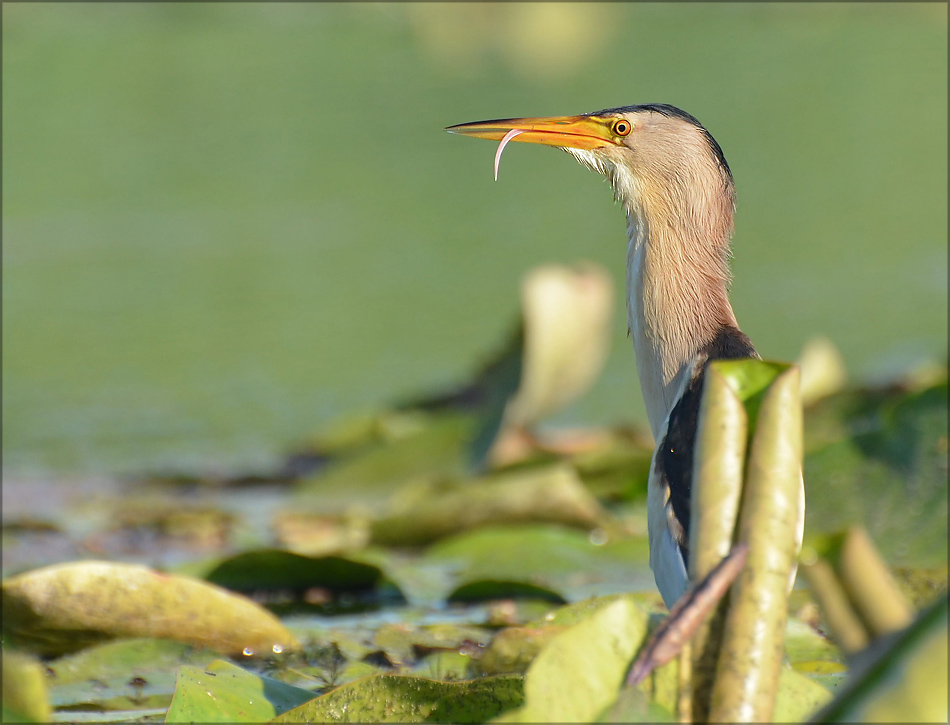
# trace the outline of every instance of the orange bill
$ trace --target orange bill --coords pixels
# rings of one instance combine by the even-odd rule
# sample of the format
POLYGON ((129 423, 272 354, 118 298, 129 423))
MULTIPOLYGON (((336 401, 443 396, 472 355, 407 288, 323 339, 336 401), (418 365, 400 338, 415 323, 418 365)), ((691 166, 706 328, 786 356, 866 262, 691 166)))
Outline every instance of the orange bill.
MULTIPOLYGON (((503 119, 466 123, 448 127, 444 130, 452 133, 498 141, 503 140, 513 129, 522 132, 510 138, 511 142, 525 142, 560 147, 566 147, 592 150, 612 145, 621 145, 620 138, 625 134, 622 129, 619 134, 615 129, 618 124, 618 118, 614 116, 596 116, 583 115, 573 116, 503 119)), ((629 123, 625 131, 629 134, 629 123)), ((621 124, 628 122, 620 120, 621 124)))

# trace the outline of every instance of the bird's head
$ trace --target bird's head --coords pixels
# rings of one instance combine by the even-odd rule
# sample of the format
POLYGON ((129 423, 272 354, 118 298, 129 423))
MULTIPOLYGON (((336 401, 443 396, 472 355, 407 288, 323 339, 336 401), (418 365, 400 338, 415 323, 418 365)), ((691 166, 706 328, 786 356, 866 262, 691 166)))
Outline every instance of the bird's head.
POLYGON ((534 143, 562 148, 582 163, 608 178, 618 199, 632 212, 638 212, 640 204, 654 199, 664 206, 671 205, 681 210, 723 201, 732 209, 734 191, 731 172, 719 145, 697 119, 677 108, 663 103, 614 108, 577 116, 501 119, 456 125, 446 128, 449 132, 493 140, 534 143))

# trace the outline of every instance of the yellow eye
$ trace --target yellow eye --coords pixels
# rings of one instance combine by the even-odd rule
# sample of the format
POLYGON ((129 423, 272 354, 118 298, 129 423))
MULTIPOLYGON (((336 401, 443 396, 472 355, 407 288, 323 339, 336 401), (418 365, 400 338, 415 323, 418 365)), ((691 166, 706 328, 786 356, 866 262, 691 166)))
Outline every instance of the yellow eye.
POLYGON ((631 124, 627 120, 621 119, 616 121, 613 127, 613 131, 616 135, 621 137, 625 136, 629 134, 631 130, 631 124))

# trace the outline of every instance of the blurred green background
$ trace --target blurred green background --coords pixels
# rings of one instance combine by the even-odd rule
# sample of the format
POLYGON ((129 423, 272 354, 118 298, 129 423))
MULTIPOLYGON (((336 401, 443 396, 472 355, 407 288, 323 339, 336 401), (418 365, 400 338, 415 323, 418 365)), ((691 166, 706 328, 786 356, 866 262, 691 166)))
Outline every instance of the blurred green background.
POLYGON ((591 259, 611 269, 618 288, 614 347, 605 373, 591 393, 552 423, 593 424, 645 420, 623 314, 625 221, 604 181, 552 149, 516 145, 507 152, 498 184, 491 182, 492 144, 449 136, 442 126, 485 118, 576 113, 632 103, 665 102, 680 106, 702 120, 724 148, 739 187, 732 300, 739 320, 766 357, 792 359, 811 335, 825 334, 840 347, 854 379, 881 380, 928 359, 945 360, 947 343, 947 6, 941 3, 799 4, 24 4, 3 4, 3 463, 5 472, 263 468, 296 441, 335 418, 460 381, 500 343, 515 319, 519 277, 537 263, 591 259))

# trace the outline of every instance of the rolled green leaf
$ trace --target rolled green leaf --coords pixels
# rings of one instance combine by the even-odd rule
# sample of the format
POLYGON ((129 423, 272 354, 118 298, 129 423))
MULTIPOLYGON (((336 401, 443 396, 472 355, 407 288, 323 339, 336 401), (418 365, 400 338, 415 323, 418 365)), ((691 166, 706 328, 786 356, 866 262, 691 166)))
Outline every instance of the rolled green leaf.
MULTIPOLYGON (((691 513, 688 570, 693 581, 700 581, 728 555, 733 542, 741 495, 747 439, 747 416, 744 406, 737 393, 714 364, 706 372, 698 422, 691 493, 691 513)), ((702 721, 706 716, 721 638, 722 626, 728 601, 726 595, 712 614, 699 628, 692 642, 693 698, 692 710, 695 719, 702 721)))
POLYGON ((766 722, 772 719, 781 669, 787 608, 787 587, 795 556, 802 456, 802 410, 800 398, 800 375, 797 367, 792 366, 780 374, 764 392, 751 445, 738 528, 739 541, 749 544, 748 562, 733 588, 710 705, 709 719, 713 721, 740 722, 766 722))
POLYGON ((846 534, 838 554, 838 570, 841 581, 855 609, 867 627, 872 637, 878 637, 902 629, 910 624, 913 618, 912 610, 897 586, 888 568, 863 528, 851 527, 846 534))
POLYGON ((802 567, 802 571, 832 632, 834 640, 847 654, 853 654, 865 648, 871 639, 870 634, 859 616, 854 610, 847 594, 831 566, 826 560, 820 558, 802 567))
POLYGON ((689 570, 692 581, 697 581, 706 576, 731 550, 740 501, 746 448, 747 418, 742 402, 723 376, 712 366, 705 375, 703 395, 698 422, 691 495, 690 552, 689 570))

